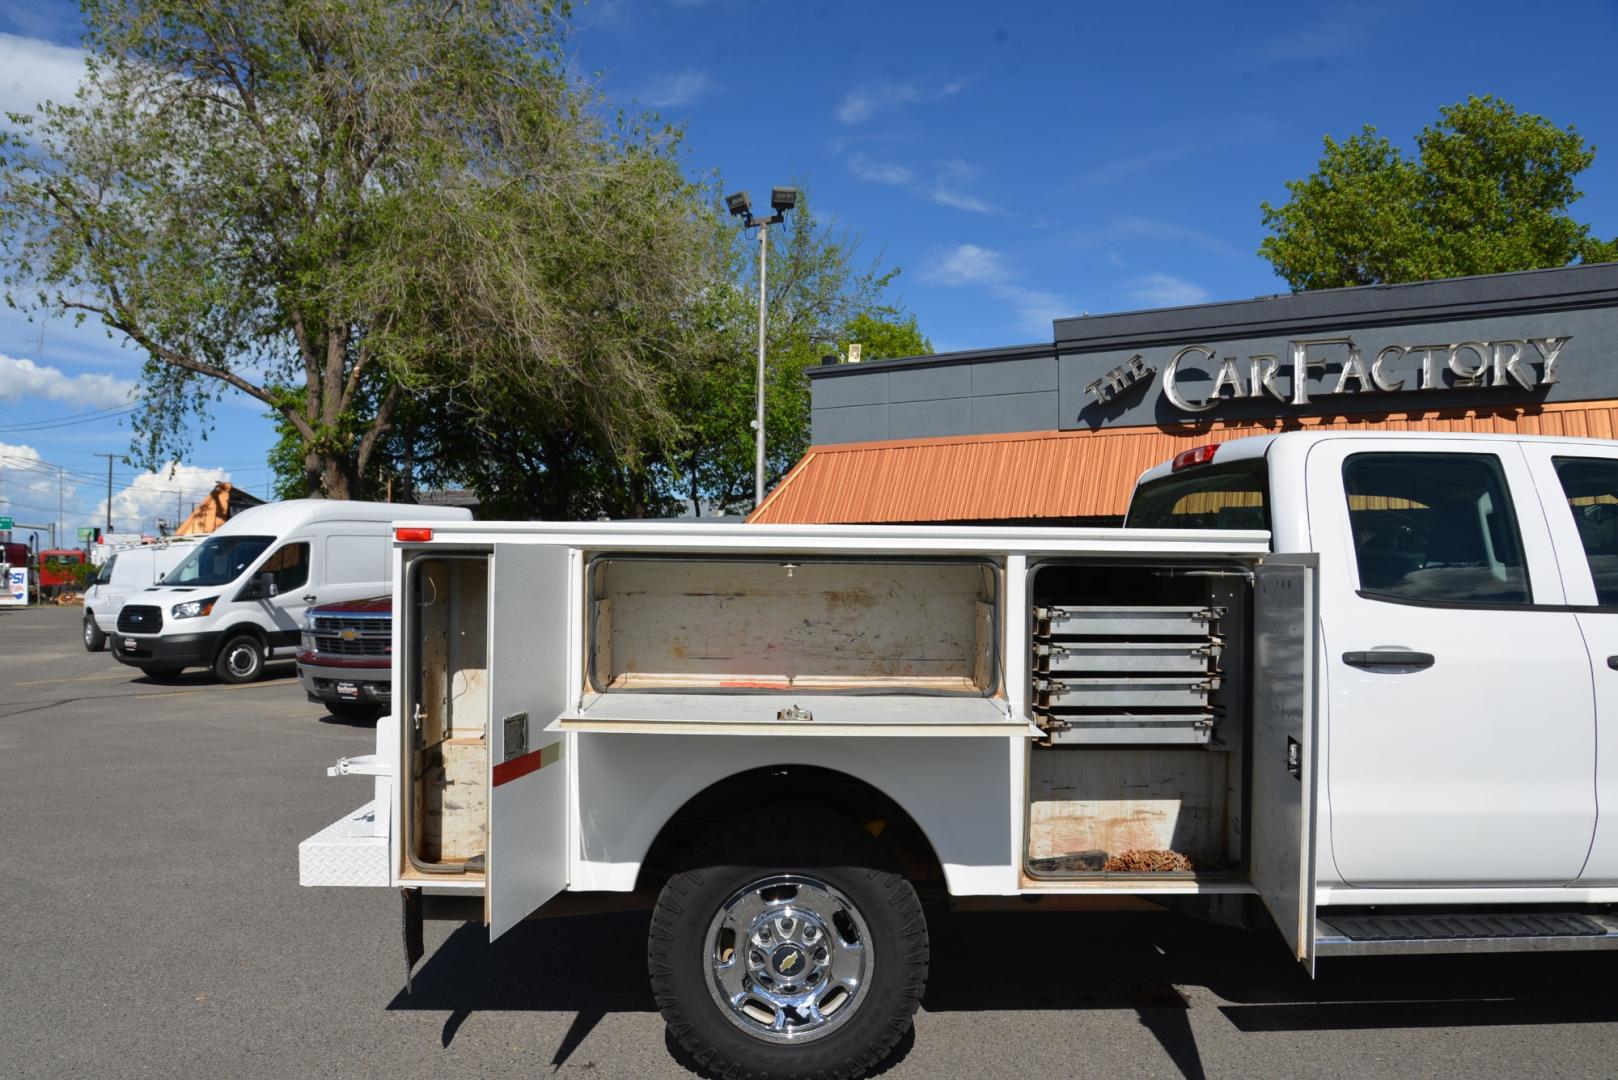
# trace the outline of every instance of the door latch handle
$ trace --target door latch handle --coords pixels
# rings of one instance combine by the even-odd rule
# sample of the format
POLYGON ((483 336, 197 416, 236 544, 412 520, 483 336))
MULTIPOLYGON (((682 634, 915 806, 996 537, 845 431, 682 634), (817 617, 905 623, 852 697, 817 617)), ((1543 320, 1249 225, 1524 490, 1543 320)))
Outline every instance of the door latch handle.
POLYGON ((318 598, 316 594, 304 594, 301 598, 305 603, 314 603, 318 598))
POLYGON ((1436 657, 1429 653, 1409 650, 1373 649, 1374 650, 1345 652, 1342 657, 1343 663, 1358 667, 1403 667, 1415 669, 1422 669, 1433 666, 1436 657))
POLYGON ((1618 670, 1618 656, 1609 656, 1606 661, 1608 667, 1613 669, 1618 670))

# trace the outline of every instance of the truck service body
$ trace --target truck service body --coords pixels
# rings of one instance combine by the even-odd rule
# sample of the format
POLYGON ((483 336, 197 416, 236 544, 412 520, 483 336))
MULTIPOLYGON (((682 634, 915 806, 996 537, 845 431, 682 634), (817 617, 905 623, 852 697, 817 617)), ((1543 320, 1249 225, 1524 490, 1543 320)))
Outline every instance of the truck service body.
POLYGON ((1061 910, 1085 898, 1127 897, 1225 912, 1254 902, 1306 969, 1323 956, 1618 947, 1618 753, 1618 690, 1618 443, 1529 437, 1296 432, 1201 447, 1143 475, 1124 529, 402 521, 394 529, 393 716, 378 723, 376 752, 329 770, 372 776, 374 800, 302 843, 302 882, 401 888, 408 917, 480 917, 494 939, 534 912, 597 907, 660 886, 649 952, 654 993, 678 1038, 724 1075, 859 1075, 892 1049, 926 978, 925 928, 916 898, 1038 898, 1061 910))

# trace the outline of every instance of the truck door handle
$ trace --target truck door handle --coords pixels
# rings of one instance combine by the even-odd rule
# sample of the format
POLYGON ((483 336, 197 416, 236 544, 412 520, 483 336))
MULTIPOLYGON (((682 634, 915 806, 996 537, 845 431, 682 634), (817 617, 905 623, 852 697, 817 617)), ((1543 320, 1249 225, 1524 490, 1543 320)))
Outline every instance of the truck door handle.
POLYGON ((314 603, 317 599, 317 595, 313 594, 305 594, 300 598, 307 603, 314 603))
POLYGON ((1618 656, 1609 656, 1607 659, 1607 666, 1618 671, 1618 656))
POLYGON ((1343 663, 1358 667, 1406 667, 1416 669, 1431 667, 1435 662, 1435 657, 1430 653, 1406 650, 1382 649, 1345 652, 1342 657, 1343 663))

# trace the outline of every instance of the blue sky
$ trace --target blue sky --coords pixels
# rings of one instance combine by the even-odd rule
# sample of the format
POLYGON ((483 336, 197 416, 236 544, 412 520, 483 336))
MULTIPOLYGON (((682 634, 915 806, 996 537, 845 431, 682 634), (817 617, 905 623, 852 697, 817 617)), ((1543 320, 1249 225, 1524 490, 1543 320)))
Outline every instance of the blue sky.
MULTIPOLYGON (((863 254, 903 268, 895 292, 940 351, 1049 340, 1052 317, 1264 295, 1286 288, 1254 252, 1263 235, 1259 202, 1285 200, 1284 182, 1314 169, 1323 135, 1348 136, 1368 122, 1404 146, 1445 105, 1488 92, 1578 130, 1602 149, 1574 213, 1606 238, 1618 235, 1618 98, 1610 73, 1618 48, 1618 5, 1608 2, 1296 5, 749 2, 744 0, 596 0, 577 11, 569 47, 572 65, 616 103, 650 109, 685 128, 684 161, 692 175, 719 173, 727 190, 796 183, 812 191, 817 214, 863 236, 863 254)), ((105 463, 93 454, 126 450, 129 435, 118 419, 20 431, 18 425, 117 405, 139 372, 140 357, 89 329, 33 324, 0 312, 0 511, 33 521, 54 519, 60 465, 68 524, 89 523, 105 496, 105 463)), ((115 464, 115 512, 145 523, 223 475, 262 494, 272 429, 257 405, 230 394, 215 407, 216 432, 195 445, 175 483, 115 464)), ((3 3, 0 22, 0 110, 70 87, 79 19, 73 5, 3 3)))

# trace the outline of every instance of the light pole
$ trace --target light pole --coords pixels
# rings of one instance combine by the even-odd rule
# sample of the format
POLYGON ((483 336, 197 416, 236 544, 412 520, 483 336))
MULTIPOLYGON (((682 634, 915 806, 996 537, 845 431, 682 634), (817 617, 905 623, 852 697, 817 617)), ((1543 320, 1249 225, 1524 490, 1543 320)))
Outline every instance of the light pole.
POLYGON ((759 236, 759 322, 756 388, 756 414, 752 425, 755 431, 755 508, 761 503, 764 495, 765 451, 765 376, 767 291, 766 286, 769 226, 783 222, 785 213, 795 207, 798 192, 792 187, 773 187, 771 195, 771 209, 775 212, 767 218, 754 219, 749 196, 746 190, 726 196, 726 203, 731 215, 743 218, 743 229, 757 227, 759 236))

